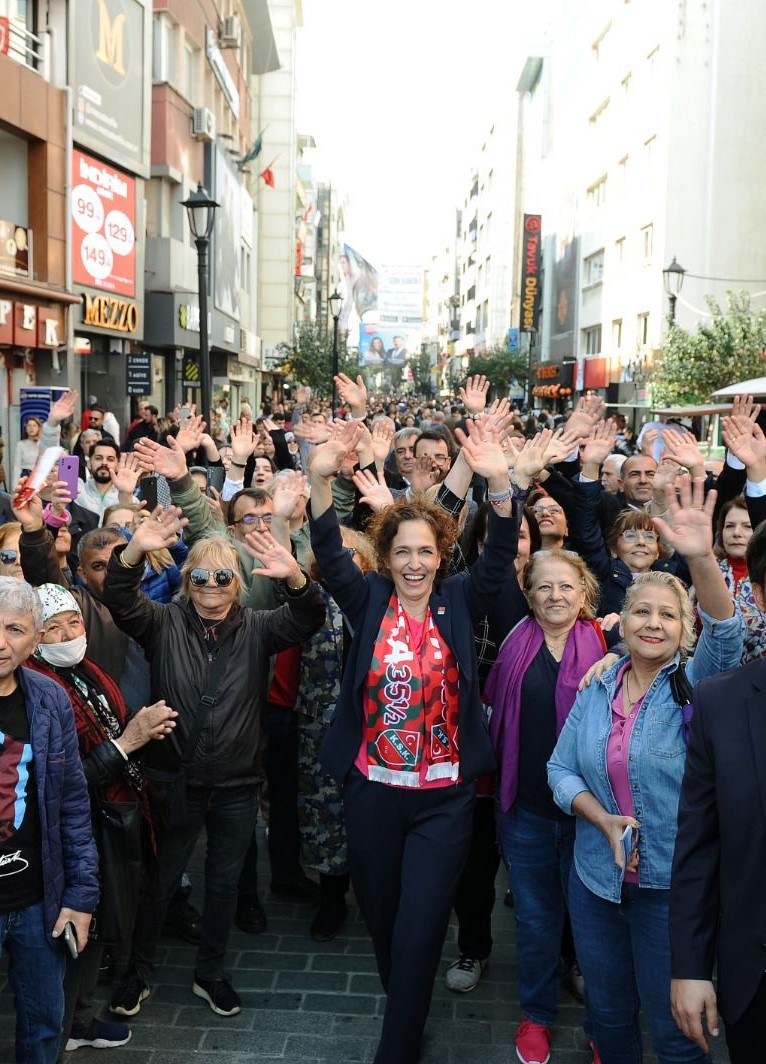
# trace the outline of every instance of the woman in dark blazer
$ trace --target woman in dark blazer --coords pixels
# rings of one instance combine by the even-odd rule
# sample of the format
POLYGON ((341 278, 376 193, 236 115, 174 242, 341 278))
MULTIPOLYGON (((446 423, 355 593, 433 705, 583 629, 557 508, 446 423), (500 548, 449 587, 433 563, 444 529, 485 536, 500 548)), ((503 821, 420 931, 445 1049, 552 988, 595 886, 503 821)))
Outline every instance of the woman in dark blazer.
POLYGON ((485 549, 472 571, 443 579, 457 531, 451 517, 424 501, 400 501, 375 515, 368 529, 380 560, 380 572, 363 575, 343 547, 337 517, 331 503, 330 481, 346 454, 356 446, 361 430, 351 422, 313 452, 311 463, 311 544, 329 588, 354 632, 338 702, 320 757, 327 772, 343 783, 350 872, 356 895, 371 934, 387 1003, 375 1064, 414 1064, 417 1059, 453 897, 470 846, 475 778, 493 769, 494 761, 480 700, 472 625, 490 609, 512 562, 513 548, 509 525, 513 507, 506 460, 492 433, 476 429, 462 451, 474 471, 488 478, 492 506, 485 549))

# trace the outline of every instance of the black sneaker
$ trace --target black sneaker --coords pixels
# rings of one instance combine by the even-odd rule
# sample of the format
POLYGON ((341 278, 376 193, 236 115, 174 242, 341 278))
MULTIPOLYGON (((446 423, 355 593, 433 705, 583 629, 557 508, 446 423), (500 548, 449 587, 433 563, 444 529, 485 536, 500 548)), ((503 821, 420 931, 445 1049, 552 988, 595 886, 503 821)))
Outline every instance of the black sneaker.
POLYGON ((185 899, 182 905, 174 905, 168 912, 163 928, 163 935, 179 938, 191 944, 196 945, 200 944, 202 940, 202 917, 199 911, 185 899))
POLYGON ((338 901, 321 904, 310 926, 310 935, 312 940, 320 942, 330 941, 336 937, 346 917, 347 909, 345 898, 338 901))
POLYGON ((195 975, 192 990, 195 995, 207 1001, 214 1013, 221 1016, 232 1016, 238 1014, 241 1010, 241 1000, 227 979, 204 980, 195 975))
POLYGON ((249 934, 256 935, 263 933, 267 927, 267 918, 258 897, 253 895, 239 897, 237 904, 234 920, 235 925, 241 930, 249 934))
POLYGON ((134 1016, 140 1011, 142 1002, 150 996, 151 991, 135 970, 131 969, 124 977, 113 993, 109 1008, 111 1013, 126 1016, 134 1016))
POLYGON ((126 1044, 130 1041, 132 1033, 127 1024, 111 1022, 93 1018, 87 1028, 78 1028, 73 1025, 70 1035, 65 1047, 65 1051, 70 1052, 83 1047, 89 1047, 100 1049, 118 1047, 126 1044))

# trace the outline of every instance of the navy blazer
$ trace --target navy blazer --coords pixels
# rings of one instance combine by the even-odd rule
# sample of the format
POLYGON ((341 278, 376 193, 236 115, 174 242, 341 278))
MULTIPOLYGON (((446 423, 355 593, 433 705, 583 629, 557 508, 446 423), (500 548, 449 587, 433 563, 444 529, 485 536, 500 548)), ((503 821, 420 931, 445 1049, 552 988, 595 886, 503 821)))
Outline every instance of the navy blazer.
MULTIPOLYGON (((393 588, 392 580, 374 573, 363 575, 343 547, 336 513, 332 507, 318 518, 310 518, 311 543, 325 583, 347 619, 353 635, 336 708, 320 752, 320 762, 329 775, 342 782, 352 766, 362 741, 364 691, 374 648, 393 588)), ((465 782, 495 770, 495 761, 481 700, 474 640, 474 623, 487 614, 494 598, 501 594, 514 556, 509 524, 518 517, 504 518, 490 510, 485 548, 470 573, 459 573, 436 584, 428 602, 435 624, 456 658, 459 670, 459 715, 460 775, 465 782)))
POLYGON ((727 1025, 739 1021, 755 994, 766 970, 766 662, 762 659, 729 672, 703 680, 694 688, 694 708, 678 814, 678 827, 672 873, 670 903, 671 974, 675 978, 711 980, 717 951, 719 1011, 727 1025))

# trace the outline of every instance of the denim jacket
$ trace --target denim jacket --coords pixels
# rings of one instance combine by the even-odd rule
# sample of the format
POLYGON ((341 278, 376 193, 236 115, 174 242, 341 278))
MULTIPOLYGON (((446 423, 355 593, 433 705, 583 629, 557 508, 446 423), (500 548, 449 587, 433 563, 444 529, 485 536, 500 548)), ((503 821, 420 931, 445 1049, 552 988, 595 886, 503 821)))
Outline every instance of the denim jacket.
MULTIPOLYGON (((628 769, 635 816, 640 825, 638 842, 640 886, 668 890, 677 828, 677 813, 686 753, 680 706, 673 699, 670 676, 679 667, 679 654, 658 673, 643 699, 632 732, 628 754, 628 769)), ((569 815, 576 795, 588 790, 609 814, 620 814, 607 774, 607 744, 612 725, 612 704, 616 691, 616 678, 626 657, 604 673, 600 683, 593 683, 578 695, 548 763, 548 780, 556 804, 569 815)), ((690 685, 707 676, 737 667, 742 656, 744 626, 739 610, 729 620, 715 620, 700 610, 703 629, 693 657, 685 665, 690 685)), ((574 857, 576 870, 583 883, 596 895, 613 902, 620 902, 622 873, 615 863, 612 848, 604 834, 587 820, 578 817, 574 857)))

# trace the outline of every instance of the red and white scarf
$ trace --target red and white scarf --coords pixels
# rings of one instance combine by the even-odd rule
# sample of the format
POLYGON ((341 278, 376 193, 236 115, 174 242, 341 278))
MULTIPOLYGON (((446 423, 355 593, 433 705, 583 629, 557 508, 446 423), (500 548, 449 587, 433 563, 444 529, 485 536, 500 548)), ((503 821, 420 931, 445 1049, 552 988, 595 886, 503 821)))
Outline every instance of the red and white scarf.
POLYGON ((415 646, 409 624, 397 596, 393 592, 381 625, 368 674, 365 700, 366 730, 366 751, 369 780, 391 785, 416 788, 421 786, 421 764, 424 756, 427 763, 426 780, 446 779, 457 781, 459 777, 458 720, 459 693, 459 672, 454 655, 442 638, 429 609, 425 619, 425 630, 421 648, 415 646))

